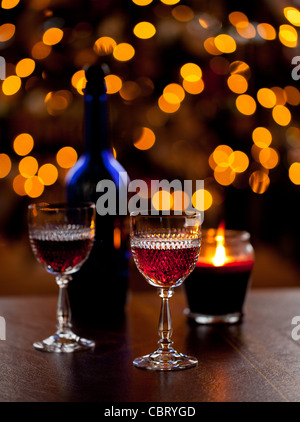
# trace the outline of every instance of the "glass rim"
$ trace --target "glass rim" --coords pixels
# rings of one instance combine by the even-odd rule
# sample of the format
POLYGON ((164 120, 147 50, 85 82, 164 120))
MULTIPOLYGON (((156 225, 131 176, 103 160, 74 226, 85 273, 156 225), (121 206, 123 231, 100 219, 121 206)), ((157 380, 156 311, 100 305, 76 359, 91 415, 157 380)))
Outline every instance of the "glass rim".
POLYGON ((96 207, 95 203, 91 202, 80 202, 72 204, 71 203, 63 202, 53 203, 42 202, 38 203, 28 204, 28 210, 33 210, 46 211, 51 212, 49 211, 68 210, 78 210, 91 209, 95 209, 96 207))
MULTIPOLYGON (((196 210, 194 211, 183 211, 182 213, 178 214, 152 214, 151 211, 153 210, 149 209, 151 210, 134 211, 130 212, 130 217, 135 217, 156 218, 169 218, 167 217, 176 218, 181 218, 179 217, 190 218, 197 217, 201 218, 201 212, 196 210), (147 212, 147 214, 143 214, 143 212, 147 212)), ((165 212, 162 210, 158 212, 165 212)))
MULTIPOLYGON (((229 229, 225 229, 224 234, 224 240, 233 242, 234 241, 248 241, 250 238, 250 234, 249 232, 245 230, 229 229)), ((219 229, 216 228, 212 229, 202 229, 202 238, 203 242, 212 243, 216 242, 217 230, 219 229), (213 233, 210 236, 209 232, 213 233)))

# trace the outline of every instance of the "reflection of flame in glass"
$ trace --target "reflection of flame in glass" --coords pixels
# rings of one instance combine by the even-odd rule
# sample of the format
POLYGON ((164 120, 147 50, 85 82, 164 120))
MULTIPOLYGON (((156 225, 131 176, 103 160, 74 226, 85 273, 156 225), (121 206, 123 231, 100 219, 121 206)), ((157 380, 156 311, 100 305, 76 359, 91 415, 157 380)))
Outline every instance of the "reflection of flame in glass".
POLYGON ((217 230, 216 236, 215 238, 217 243, 216 252, 212 260, 214 266, 223 266, 226 261, 226 254, 224 245, 225 239, 225 226, 224 222, 221 222, 217 230))
POLYGON ((121 231, 119 227, 115 227, 114 230, 114 248, 116 249, 120 249, 121 245, 121 231))

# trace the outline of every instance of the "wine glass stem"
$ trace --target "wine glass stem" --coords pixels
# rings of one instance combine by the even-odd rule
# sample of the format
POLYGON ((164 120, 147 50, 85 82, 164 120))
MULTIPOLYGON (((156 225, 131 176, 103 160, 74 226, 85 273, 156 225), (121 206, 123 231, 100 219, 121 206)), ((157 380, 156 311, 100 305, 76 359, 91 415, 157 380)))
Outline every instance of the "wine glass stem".
POLYGON ((169 298, 173 296, 173 289, 167 288, 163 288, 159 290, 159 295, 162 299, 161 306, 160 317, 159 321, 158 332, 160 338, 159 342, 160 348, 163 352, 167 352, 171 350, 173 342, 171 339, 172 331, 173 331, 172 326, 172 321, 169 303, 169 298))
POLYGON ((59 291, 57 307, 57 330, 62 334, 69 332, 71 329, 71 313, 68 292, 68 284, 72 276, 56 276, 56 282, 59 287, 59 291))

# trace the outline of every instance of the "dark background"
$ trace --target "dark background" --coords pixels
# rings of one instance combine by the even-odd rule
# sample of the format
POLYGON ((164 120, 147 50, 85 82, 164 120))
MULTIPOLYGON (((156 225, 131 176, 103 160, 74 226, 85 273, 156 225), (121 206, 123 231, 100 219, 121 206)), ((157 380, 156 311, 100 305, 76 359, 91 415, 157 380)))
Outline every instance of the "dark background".
POLYGON ((292 85, 299 88, 299 83, 291 78, 291 58, 299 54, 299 47, 288 48, 279 41, 278 34, 280 25, 289 23, 282 12, 286 2, 269 0, 248 2, 224 1, 181 1, 174 5, 167 5, 155 0, 147 6, 138 6, 129 0, 69 1, 65 0, 21 1, 14 9, 0 9, 0 23, 13 23, 17 28, 13 38, 6 42, 0 42, 0 53, 7 62, 7 76, 14 73, 14 65, 23 58, 30 57, 32 46, 41 39, 47 25, 59 24, 64 33, 62 41, 53 46, 49 56, 41 60, 35 60, 34 74, 22 79, 22 88, 12 96, 5 96, 0 87, 0 153, 7 153, 13 162, 10 174, 0 180, 0 294, 24 294, 56 291, 55 283, 35 261, 28 246, 26 220, 26 208, 30 202, 58 200, 64 198, 64 179, 67 171, 58 167, 59 177, 54 185, 46 187, 42 196, 35 198, 17 195, 12 188, 13 179, 17 175, 20 158, 13 150, 13 140, 20 133, 29 132, 35 140, 34 149, 30 154, 37 158, 39 163, 50 162, 57 165, 55 159, 57 151, 64 146, 73 146, 80 156, 84 146, 82 136, 83 98, 71 84, 72 75, 85 66, 99 61, 108 64, 111 72, 125 81, 147 82, 148 89, 131 101, 126 101, 117 93, 110 95, 112 134, 112 143, 117 152, 117 156, 131 178, 180 179, 203 179, 213 198, 213 204, 205 213, 204 228, 215 227, 224 219, 228 228, 249 231, 257 254, 252 286, 300 286, 299 207, 299 187, 289 179, 288 170, 292 161, 300 161, 297 145, 292 151, 287 139, 287 127, 298 127, 299 106, 286 104, 292 115, 290 125, 282 127, 272 120, 271 112, 258 105, 255 113, 250 116, 242 115, 235 107, 236 94, 230 91, 227 85, 228 74, 218 74, 212 70, 211 60, 215 57, 202 48, 205 38, 223 33, 235 34, 228 17, 232 11, 242 11, 254 25, 264 22, 274 25, 277 35, 275 40, 265 41, 257 35, 254 39, 238 40, 236 52, 221 55, 230 63, 238 60, 246 62, 250 67, 251 74, 247 93, 256 99, 256 92, 263 87, 284 86, 292 85), (160 112, 160 123, 155 125, 146 119, 150 107, 157 107, 157 100, 168 83, 181 83, 180 67, 187 62, 197 63, 202 69, 205 88, 199 95, 186 94, 179 110, 171 114, 160 112), (280 157, 277 167, 269 170, 270 186, 262 193, 254 193, 249 183, 250 173, 261 168, 251 155, 252 140, 251 134, 256 126, 267 126, 273 134, 273 146, 280 157), (226 187, 217 183, 208 161, 210 155, 220 143, 247 153, 250 167, 232 184, 226 187), (100 56, 93 51, 94 42, 101 36, 112 36, 117 43, 128 42, 135 48, 135 55, 130 61, 118 62, 112 55, 100 56), (72 95, 72 100, 68 107, 54 116, 49 114, 43 104, 35 111, 29 105, 49 92, 67 89, 72 95), (155 133, 156 141, 153 147, 144 151, 135 148, 136 130, 142 126, 149 127, 155 133), (144 20, 154 23, 157 31, 154 37, 144 40, 137 38, 133 33, 134 24, 144 20), (194 13, 194 18, 187 22, 180 22, 173 17, 172 10, 179 5, 187 5, 194 13), (200 30, 199 17, 208 15, 219 23, 207 32, 200 30))

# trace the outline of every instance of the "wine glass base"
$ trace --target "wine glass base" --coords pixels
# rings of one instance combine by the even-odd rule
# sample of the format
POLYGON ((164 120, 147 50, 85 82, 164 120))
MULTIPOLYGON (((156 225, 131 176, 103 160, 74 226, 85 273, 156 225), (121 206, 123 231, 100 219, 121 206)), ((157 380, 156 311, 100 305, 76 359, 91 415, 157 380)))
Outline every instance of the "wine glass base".
POLYGON ((174 351, 172 352, 156 352, 137 358, 133 361, 133 365, 138 368, 153 370, 163 371, 178 370, 186 369, 197 366, 198 361, 195 357, 189 356, 174 351))
POLYGON ((41 341, 33 343, 34 348, 38 350, 47 352, 66 353, 71 353, 79 351, 89 350, 95 347, 95 341, 85 339, 78 336, 71 332, 66 334, 57 333, 41 341))

